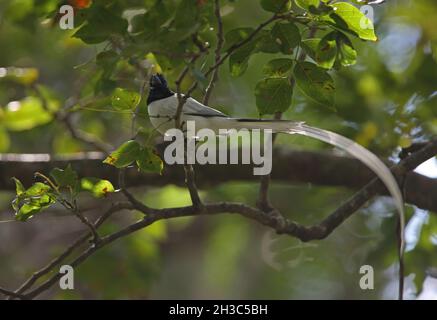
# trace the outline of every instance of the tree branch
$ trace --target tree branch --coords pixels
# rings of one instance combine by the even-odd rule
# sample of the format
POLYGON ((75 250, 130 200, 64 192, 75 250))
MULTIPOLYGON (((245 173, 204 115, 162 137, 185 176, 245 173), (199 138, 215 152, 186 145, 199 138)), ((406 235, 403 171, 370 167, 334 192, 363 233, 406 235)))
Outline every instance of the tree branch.
MULTIPOLYGON (((269 172, 269 174, 261 176, 260 180, 260 184, 258 197, 257 206, 262 210, 266 212, 270 212, 274 209, 269 199, 268 192, 271 178, 271 174, 269 172)), ((276 112, 273 119, 277 120, 281 119, 282 116, 282 112, 276 112)), ((275 139, 276 141, 277 134, 275 133, 272 137, 272 145, 274 145, 275 139)), ((294 85, 292 82, 292 89, 294 85)))
POLYGON ((103 142, 98 138, 79 129, 75 128, 71 120, 71 114, 67 114, 59 119, 63 122, 65 126, 70 133, 73 139, 75 139, 91 147, 96 150, 101 151, 108 154, 112 148, 112 146, 108 144, 103 142))
MULTIPOLYGON (((370 181, 375 175, 358 160, 344 156, 340 156, 325 152, 298 151, 282 147, 275 147, 273 151, 273 167, 271 175, 272 180, 280 183, 307 184, 358 189, 370 181)), ((48 173, 55 167, 64 168, 70 163, 80 176, 93 176, 110 180, 114 185, 118 180, 119 171, 110 165, 101 165, 105 155, 99 152, 89 152, 60 156, 52 156, 48 154, 0 154, 0 190, 15 190, 11 177, 15 176, 26 185, 32 185, 34 172, 48 173)), ((197 186, 204 189, 209 188, 232 181, 239 181, 256 182, 259 178, 253 175, 252 165, 195 165, 197 186)), ((437 180, 412 172, 406 172, 404 186, 406 201, 423 209, 437 212, 437 197, 433 196, 437 193, 437 180)), ((163 175, 141 173, 134 169, 126 169, 126 182, 130 187, 153 186, 161 186, 169 184, 184 186, 184 171, 181 166, 173 165, 164 167, 163 175)), ((379 195, 388 195, 388 191, 384 189, 378 192, 379 195)), ((416 156, 420 150, 407 157, 416 156)), ((395 174, 399 180, 403 174, 395 174)), ((163 145, 159 149, 162 153, 163 145)))
POLYGON ((13 298, 26 299, 26 296, 19 294, 15 293, 15 292, 4 289, 0 287, 0 294, 4 294, 2 295, 13 297, 13 298))

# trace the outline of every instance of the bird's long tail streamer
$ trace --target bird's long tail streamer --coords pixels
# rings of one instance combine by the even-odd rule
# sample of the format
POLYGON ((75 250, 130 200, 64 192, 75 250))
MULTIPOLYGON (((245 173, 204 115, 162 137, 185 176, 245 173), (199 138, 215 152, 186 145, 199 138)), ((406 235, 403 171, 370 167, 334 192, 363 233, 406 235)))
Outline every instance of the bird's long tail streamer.
POLYGON ((392 196, 399 215, 400 225, 400 258, 403 254, 405 245, 405 237, 404 233, 405 225, 405 218, 403 198, 397 182, 390 170, 377 156, 357 143, 339 134, 326 130, 309 126, 302 122, 298 122, 282 120, 269 120, 263 121, 246 119, 248 120, 238 120, 238 127, 252 129, 270 129, 274 132, 279 133, 298 134, 310 137, 332 145, 341 149, 348 153, 362 162, 372 170, 382 181, 392 196))

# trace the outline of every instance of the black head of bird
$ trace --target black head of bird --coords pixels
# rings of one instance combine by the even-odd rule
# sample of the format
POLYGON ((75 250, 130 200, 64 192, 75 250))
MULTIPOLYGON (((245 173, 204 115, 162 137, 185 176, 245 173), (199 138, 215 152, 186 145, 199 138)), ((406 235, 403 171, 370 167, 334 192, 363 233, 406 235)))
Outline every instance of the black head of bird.
POLYGON ((157 74, 151 76, 149 84, 150 86, 149 95, 147 100, 147 104, 149 104, 154 101, 166 98, 175 94, 169 88, 166 80, 162 74, 157 74))

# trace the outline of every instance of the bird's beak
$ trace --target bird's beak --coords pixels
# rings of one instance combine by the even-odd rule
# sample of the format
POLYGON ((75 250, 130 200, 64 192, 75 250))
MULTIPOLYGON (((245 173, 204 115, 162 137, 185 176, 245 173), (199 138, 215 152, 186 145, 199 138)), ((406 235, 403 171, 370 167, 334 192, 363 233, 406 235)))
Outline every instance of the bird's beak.
POLYGON ((150 80, 150 86, 153 87, 157 87, 162 86, 162 83, 158 75, 152 75, 151 79, 150 80))

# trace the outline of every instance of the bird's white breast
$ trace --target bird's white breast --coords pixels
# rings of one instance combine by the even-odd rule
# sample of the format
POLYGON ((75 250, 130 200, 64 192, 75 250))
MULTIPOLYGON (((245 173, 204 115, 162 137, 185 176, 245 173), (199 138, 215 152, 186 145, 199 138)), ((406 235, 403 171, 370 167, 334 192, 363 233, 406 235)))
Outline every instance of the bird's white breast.
MULTIPOLYGON (((196 131, 207 128, 212 130, 218 133, 219 129, 226 129, 232 127, 233 121, 217 110, 205 106, 190 97, 184 105, 181 120, 184 125, 189 121, 194 121, 195 125, 196 131)), ((175 95, 162 99, 151 102, 148 107, 148 111, 151 123, 161 134, 165 134, 168 129, 175 127, 175 116, 178 105, 178 99, 176 93, 175 95)))
POLYGON ((169 129, 175 127, 175 114, 177 109, 178 101, 176 96, 171 96, 169 97, 151 102, 148 106, 148 110, 150 121, 154 128, 163 134, 169 129))

